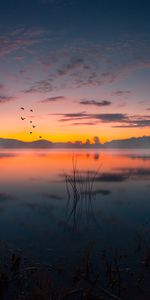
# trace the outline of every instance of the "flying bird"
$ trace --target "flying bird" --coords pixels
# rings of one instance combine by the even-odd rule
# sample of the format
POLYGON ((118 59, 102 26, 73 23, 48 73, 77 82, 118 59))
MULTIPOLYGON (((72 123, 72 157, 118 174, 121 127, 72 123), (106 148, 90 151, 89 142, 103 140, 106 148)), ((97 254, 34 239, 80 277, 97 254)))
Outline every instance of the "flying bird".
MULTIPOLYGON (((29 124, 32 124, 32 127, 33 129, 38 126, 36 125, 34 125, 32 123, 34 122, 32 120, 28 121, 31 123, 29 124)), ((21 120, 25 120, 26 118, 21 116, 21 120)), ((21 110, 25 110, 25 108, 24 107, 20 107, 21 110)), ((30 135, 34 133, 32 131, 31 130, 29 133, 30 135)), ((30 112, 33 112, 33 109, 30 109, 30 112)), ((39 136, 40 139, 42 139, 42 136, 39 136)))

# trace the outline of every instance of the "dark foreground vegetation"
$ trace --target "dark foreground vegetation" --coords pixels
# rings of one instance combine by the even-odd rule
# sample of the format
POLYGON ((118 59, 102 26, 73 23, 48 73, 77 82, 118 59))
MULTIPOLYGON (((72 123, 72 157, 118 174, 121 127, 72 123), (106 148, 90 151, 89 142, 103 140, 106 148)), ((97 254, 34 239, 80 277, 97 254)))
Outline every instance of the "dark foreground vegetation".
POLYGON ((55 266, 49 265, 41 265, 37 263, 32 263, 18 251, 15 252, 9 249, 7 245, 1 241, 0 285, 0 300, 68 300, 85 299, 89 300, 112 299, 137 299, 146 300, 150 299, 150 288, 149 284, 150 274, 150 250, 142 240, 139 240, 137 247, 130 257, 128 254, 123 254, 111 251, 103 251, 96 254, 96 265, 95 262, 95 257, 93 260, 93 246, 91 243, 83 253, 79 262, 67 269, 68 267, 64 265, 59 265, 55 266))

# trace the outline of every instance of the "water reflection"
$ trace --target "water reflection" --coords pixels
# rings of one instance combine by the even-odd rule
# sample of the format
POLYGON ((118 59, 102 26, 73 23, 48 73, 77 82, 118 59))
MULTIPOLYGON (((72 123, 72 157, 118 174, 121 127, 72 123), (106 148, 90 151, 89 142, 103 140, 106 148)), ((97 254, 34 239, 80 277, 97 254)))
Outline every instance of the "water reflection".
POLYGON ((4 193, 0 193, 0 202, 4 202, 11 201, 17 198, 12 194, 4 193))
POLYGON ((4 152, 2 153, 0 153, 0 159, 7 158, 12 158, 17 156, 17 154, 13 153, 9 153, 5 152, 7 153, 4 152))
POLYGON ((101 159, 100 158, 100 157, 99 153, 95 153, 94 155, 94 159, 97 160, 101 159))
POLYGON ((64 198, 64 197, 57 194, 54 194, 44 193, 40 195, 43 197, 45 197, 52 200, 63 200, 64 198))
POLYGON ((149 198, 150 194, 149 184, 150 176, 150 151, 127 151, 123 150, 115 151, 102 151, 98 152, 78 150, 73 151, 69 150, 56 151, 40 150, 18 150, 8 151, 1 150, 0 155, 0 165, 1 169, 0 178, 0 237, 28 251, 28 245, 32 243, 32 250, 30 246, 30 254, 46 257, 46 249, 53 248, 52 260, 62 255, 67 257, 68 252, 73 255, 74 251, 78 252, 80 248, 92 239, 96 240, 100 247, 102 238, 106 243, 113 240, 114 245, 120 244, 123 247, 133 232, 136 232, 141 225, 149 218, 150 204, 149 198), (76 187, 74 187, 72 157, 76 157, 78 173, 76 177, 76 187), (75 239, 71 231, 74 224, 78 224, 78 234, 75 239), (69 187, 66 188, 66 175, 71 179, 69 187))

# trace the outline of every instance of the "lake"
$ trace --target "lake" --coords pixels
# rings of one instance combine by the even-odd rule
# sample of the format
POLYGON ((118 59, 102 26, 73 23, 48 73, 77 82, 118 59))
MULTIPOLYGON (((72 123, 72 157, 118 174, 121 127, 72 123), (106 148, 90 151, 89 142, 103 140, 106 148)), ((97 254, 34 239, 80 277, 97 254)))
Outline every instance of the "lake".
POLYGON ((96 255, 102 251, 108 250, 130 253, 135 251, 139 244, 139 239, 149 242, 150 220, 150 150, 144 150, 42 150, 0 150, 0 239, 5 241, 14 248, 21 249, 23 253, 35 261, 39 261, 44 264, 63 264, 70 266, 78 260, 88 245, 92 245, 96 254, 94 258, 96 262, 96 255), (72 178, 73 170, 73 164, 76 165, 76 182, 81 190, 75 207, 75 201, 71 185, 66 183, 67 178, 72 178), (89 189, 87 181, 93 181, 89 201, 88 197, 89 189))

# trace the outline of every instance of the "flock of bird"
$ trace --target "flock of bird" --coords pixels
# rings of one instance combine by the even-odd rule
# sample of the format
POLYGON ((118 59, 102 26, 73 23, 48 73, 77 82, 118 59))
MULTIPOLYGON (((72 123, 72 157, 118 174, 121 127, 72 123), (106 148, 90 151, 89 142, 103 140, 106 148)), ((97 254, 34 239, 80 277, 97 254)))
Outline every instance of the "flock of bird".
MULTIPOLYGON (((37 126, 33 124, 33 121, 31 120, 29 121, 33 129, 35 129, 37 126)), ((21 115, 21 119, 23 122, 26 118, 27 117, 22 117, 21 115)), ((24 111, 26 109, 23 107, 19 108, 24 111)), ((30 131, 29 133, 30 135, 33 134, 33 131, 30 131)), ((33 112, 33 109, 30 109, 30 112, 33 112)), ((42 139, 42 137, 40 134, 39 138, 42 139)))

